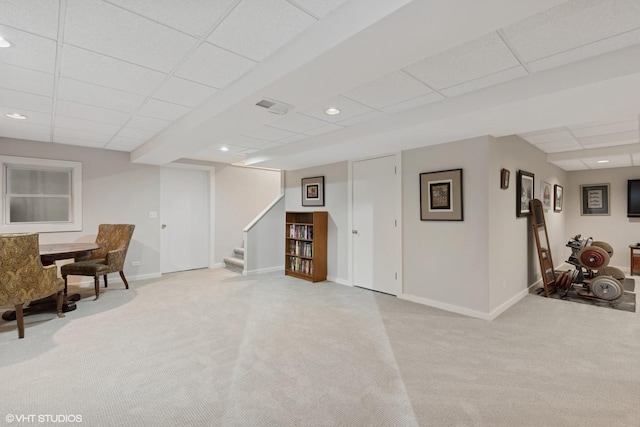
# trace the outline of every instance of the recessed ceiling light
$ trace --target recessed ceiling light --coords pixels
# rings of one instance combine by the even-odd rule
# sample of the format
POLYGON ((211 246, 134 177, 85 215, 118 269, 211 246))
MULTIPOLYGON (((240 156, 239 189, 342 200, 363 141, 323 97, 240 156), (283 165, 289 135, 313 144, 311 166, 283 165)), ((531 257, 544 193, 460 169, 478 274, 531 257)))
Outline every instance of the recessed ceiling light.
POLYGON ((27 116, 17 113, 8 113, 7 112, 6 117, 13 119, 19 120, 23 120, 27 119, 27 116))
POLYGON ((1 37, 0 38, 0 48, 6 48, 11 46, 11 44, 10 42, 6 40, 1 37))
POLYGON ((337 115, 341 113, 341 112, 339 109, 331 107, 331 108, 326 109, 325 112, 328 115, 337 115))
POLYGON ((220 151, 229 151, 229 148, 225 146, 224 146, 220 148, 220 151))
POLYGON ((607 163, 610 161, 608 160, 598 160, 597 163, 602 164, 607 163))

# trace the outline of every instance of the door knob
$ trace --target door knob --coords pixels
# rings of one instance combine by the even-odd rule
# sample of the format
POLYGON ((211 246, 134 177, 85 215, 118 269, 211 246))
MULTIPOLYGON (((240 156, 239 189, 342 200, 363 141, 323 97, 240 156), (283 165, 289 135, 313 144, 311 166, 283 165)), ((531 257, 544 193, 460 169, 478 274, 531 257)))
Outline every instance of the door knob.
POLYGON ((166 224, 162 224, 161 228, 164 229, 168 226, 166 224))
POLYGON ((358 230, 352 230, 352 234, 358 234, 358 230))

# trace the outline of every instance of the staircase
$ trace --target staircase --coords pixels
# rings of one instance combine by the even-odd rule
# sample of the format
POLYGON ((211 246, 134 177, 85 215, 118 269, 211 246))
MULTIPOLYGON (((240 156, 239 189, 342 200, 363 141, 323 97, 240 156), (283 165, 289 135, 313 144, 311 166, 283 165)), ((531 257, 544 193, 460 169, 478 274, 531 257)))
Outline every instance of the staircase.
POLYGON ((239 273, 242 273, 244 269, 244 248, 243 247, 239 248, 233 248, 233 257, 225 257, 224 260, 226 268, 239 273))

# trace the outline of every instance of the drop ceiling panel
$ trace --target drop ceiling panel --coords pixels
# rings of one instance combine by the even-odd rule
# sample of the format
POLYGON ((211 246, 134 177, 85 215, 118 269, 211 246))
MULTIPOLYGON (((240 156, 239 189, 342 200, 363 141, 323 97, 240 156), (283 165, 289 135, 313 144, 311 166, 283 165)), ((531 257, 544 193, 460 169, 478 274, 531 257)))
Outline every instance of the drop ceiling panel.
POLYGON ((84 131, 109 135, 113 135, 118 132, 121 126, 110 124, 93 122, 82 119, 68 117, 57 114, 55 118, 55 126, 57 127, 84 131))
POLYGON ((56 55, 56 42, 52 40, 20 31, 4 26, 0 26, 0 35, 5 39, 12 43, 12 47, 7 49, 2 49, 2 53, 0 56, 0 62, 43 72, 53 73, 55 67, 56 55))
POLYGON ((50 123, 50 117, 45 115, 39 118, 31 115, 29 119, 33 118, 33 122, 30 120, 27 121, 23 120, 13 120, 4 116, 4 112, 2 112, 2 117, 0 120, 0 133, 4 133, 6 131, 22 131, 41 134, 44 135, 50 135, 51 130, 50 123))
POLYGON ((254 67, 255 62, 219 48, 208 43, 202 43, 198 48, 181 66, 174 75, 217 88, 224 88, 230 83, 237 79, 249 70, 254 67))
POLYGON ((227 9, 237 0, 190 0, 186 1, 166 0, 108 0, 112 3, 136 13, 147 17, 160 23, 198 37, 203 36, 227 13, 227 9))
POLYGON ((435 89, 443 89, 483 77, 521 65, 497 33, 493 32, 485 36, 431 57, 405 68, 408 73, 435 89))
POLYGON ((374 81, 370 82, 348 91, 343 94, 345 96, 373 108, 380 109, 396 104, 408 101, 417 97, 428 95, 434 91, 418 80, 401 71, 396 71, 374 81))
POLYGON ((633 153, 631 154, 632 158, 632 161, 634 166, 640 166, 640 153, 633 153))
POLYGON ((294 133, 289 131, 268 126, 264 126, 259 128, 244 134, 244 135, 249 137, 261 139, 267 141, 275 141, 294 135, 294 133))
POLYGON ((155 118, 137 115, 127 122, 127 127, 149 131, 158 132, 170 125, 171 121, 155 118))
POLYGON ((136 148, 143 144, 147 140, 143 139, 138 139, 130 138, 119 136, 115 136, 105 147, 105 148, 121 150, 122 151, 131 151, 136 148))
POLYGON ((622 144, 624 140, 625 141, 631 141, 638 142, 638 130, 633 131, 621 132, 597 135, 588 137, 578 138, 578 142, 587 148, 602 144, 613 144, 618 143, 622 144))
POLYGON ((565 129, 552 129, 545 132, 540 132, 518 135, 522 138, 533 144, 539 144, 567 140, 571 140, 575 138, 572 133, 565 129))
POLYGON ((198 105, 215 93, 217 89, 187 80, 176 77, 170 77, 158 91, 154 93, 154 98, 165 101, 189 107, 194 107, 198 105))
POLYGON ((580 160, 562 160, 560 161, 552 161, 551 163, 566 171, 572 171, 583 170, 587 169, 586 165, 580 160))
POLYGON ((636 0, 592 0, 590 1, 571 1, 506 27, 502 29, 521 57, 528 62, 569 50, 628 31, 640 28, 640 3, 636 0))
POLYGON ((270 126, 286 130, 297 133, 303 133, 310 130, 322 127, 328 124, 326 121, 296 113, 286 114, 284 118, 270 124, 270 126))
POLYGON ((441 93, 447 97, 451 97, 459 95, 495 85, 501 83, 528 75, 527 71, 521 66, 512 68, 481 77, 477 79, 457 85, 441 90, 441 93))
MULTIPOLYGON (((291 143, 299 142, 308 138, 308 136, 300 134, 296 134, 279 140, 278 142, 283 145, 291 143)), ((266 146, 264 146, 260 148, 266 148, 266 146)))
POLYGON ((585 158, 581 159, 584 164, 591 169, 601 169, 617 167, 628 167, 633 166, 632 161, 632 157, 628 154, 623 155, 613 156, 607 156, 596 158, 585 158), (605 160, 605 159, 609 161, 605 163, 598 163, 599 160, 605 160))
POLYGON ((29 129, 5 129, 0 126, 0 136, 8 138, 12 138, 29 140, 45 142, 51 142, 51 137, 49 133, 40 132, 29 129))
POLYGON ((344 127, 337 124, 327 124, 327 125, 320 128, 310 130, 303 133, 310 136, 314 136, 323 134, 331 132, 342 129, 344 127))
POLYGON ((318 17, 322 17, 326 15, 347 1, 345 0, 294 0, 293 2, 297 4, 304 9, 310 12, 313 16, 318 17))
POLYGON ((637 136, 638 126, 638 119, 633 120, 605 125, 589 127, 574 128, 570 128, 571 132, 575 137, 579 138, 624 132, 631 132, 635 131, 637 136))
POLYGON ((116 58, 164 72, 169 72, 177 66, 185 55, 195 44, 197 40, 189 36, 104 2, 95 0, 75 1, 67 2, 67 13, 64 38, 65 42, 116 58))
POLYGON ((141 105, 145 98, 144 96, 92 84, 69 79, 61 77, 59 81, 59 86, 58 95, 60 99, 77 103, 90 105, 125 112, 133 112, 141 105))
POLYGON ((539 149, 546 153, 551 153, 564 152, 578 150, 584 148, 576 140, 572 139, 563 140, 538 144, 534 145, 539 149))
POLYGON ((216 29, 207 40, 216 45, 256 61, 262 60, 311 25, 316 22, 315 18, 284 0, 264 0, 260 1, 242 1, 216 29))
POLYGON ((139 140, 145 141, 153 137, 156 132, 152 131, 133 128, 129 127, 124 127, 126 128, 121 129, 117 136, 139 140))
POLYGON ((17 109, 34 111, 38 112, 51 113, 52 109, 52 97, 37 95, 0 88, 0 105, 7 107, 13 107, 17 109))
POLYGON ((59 142, 62 138, 67 138, 74 141, 85 141, 90 144, 97 145, 95 144, 100 144, 105 145, 112 137, 112 135, 101 134, 93 132, 89 132, 75 129, 70 129, 59 127, 54 127, 54 141, 59 142))
POLYGON ((53 96, 54 82, 53 74, 27 69, 7 64, 0 63, 0 87, 8 89, 51 97, 53 96))
POLYGON ((246 136, 239 135, 225 140, 224 139, 223 144, 232 146, 249 148, 253 148, 263 146, 268 142, 264 139, 260 139, 246 136))
POLYGON ((65 77, 142 95, 148 96, 156 89, 165 78, 166 74, 93 52, 71 46, 65 45, 62 56, 60 74, 65 77))
POLYGON ((432 92, 432 93, 414 98, 407 101, 386 107, 382 109, 385 113, 389 113, 390 114, 408 110, 439 101, 446 98, 440 94, 436 92, 432 92))
POLYGON ((123 125, 130 116, 130 114, 119 111, 92 106, 58 99, 56 106, 56 110, 57 114, 73 117, 96 122, 107 123, 118 125, 123 125))
POLYGON ((12 107, 0 106, 0 129, 7 127, 19 129, 20 128, 25 128, 32 124, 37 125, 42 125, 47 127, 47 132, 50 132, 51 119, 51 115, 52 114, 26 110, 17 110, 12 107), (6 117, 5 114, 15 112, 28 116, 28 120, 17 120, 6 117))
POLYGON ((340 122, 368 113, 374 110, 358 102, 342 96, 337 96, 314 106, 314 107, 300 111, 303 114, 314 117, 318 119, 333 123, 340 122), (327 115, 324 111, 330 107, 340 109, 341 113, 337 115, 327 115))
MULTIPOLYGON (((59 0, 4 0, 0 2, 0 24, 11 26, 35 34, 53 39, 57 38, 58 24, 58 8, 59 0)), ((4 35, 0 31, 0 36, 4 35)))
POLYGON ((72 137, 64 135, 65 136, 54 136, 53 141, 54 142, 62 144, 80 146, 94 148, 104 148, 105 144, 101 142, 93 140, 88 137, 84 136, 72 137))
POLYGON ((183 106, 162 101, 155 99, 151 99, 145 103, 138 111, 140 115, 172 121, 173 121, 181 117, 191 110, 183 106))

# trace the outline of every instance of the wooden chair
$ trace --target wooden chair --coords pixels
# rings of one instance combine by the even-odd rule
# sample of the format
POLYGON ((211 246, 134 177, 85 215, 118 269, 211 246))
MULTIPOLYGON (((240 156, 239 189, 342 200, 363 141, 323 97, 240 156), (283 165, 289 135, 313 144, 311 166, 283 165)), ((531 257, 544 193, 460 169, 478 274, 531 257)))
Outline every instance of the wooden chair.
POLYGON ((0 236, 0 305, 10 304, 15 306, 19 338, 24 338, 23 305, 28 302, 47 297, 56 294, 56 305, 58 317, 64 317, 62 310, 64 281, 57 277, 57 269, 56 265, 43 266, 40 259, 38 234, 5 234, 0 236))
POLYGON ((123 272, 125 259, 135 226, 131 224, 100 224, 96 241, 101 247, 100 249, 93 251, 89 258, 63 265, 61 268, 61 274, 64 280, 64 288, 66 294, 67 284, 67 276, 72 275, 89 276, 94 277, 95 299, 99 299, 99 276, 104 276, 105 287, 108 287, 107 277, 107 273, 118 272, 125 285, 126 289, 130 288, 123 272))

